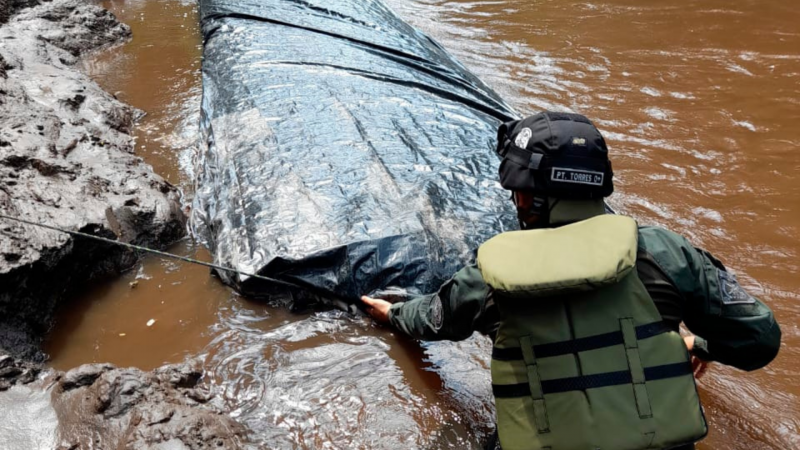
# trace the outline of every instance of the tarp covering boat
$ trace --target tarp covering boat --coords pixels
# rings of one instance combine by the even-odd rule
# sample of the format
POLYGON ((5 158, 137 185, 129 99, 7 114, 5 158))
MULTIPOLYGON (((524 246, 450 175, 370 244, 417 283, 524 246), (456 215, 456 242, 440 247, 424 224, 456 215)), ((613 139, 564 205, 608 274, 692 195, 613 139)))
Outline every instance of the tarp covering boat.
POLYGON ((497 183, 496 130, 500 123, 517 117, 513 110, 434 41, 401 20, 379 0, 202 0, 200 4, 204 40, 202 116, 204 139, 197 159, 193 227, 210 247, 216 263, 279 280, 276 284, 229 273, 220 273, 224 280, 250 295, 266 296, 289 289, 291 295, 335 300, 338 305, 354 303, 360 295, 395 285, 419 293, 431 292, 472 258, 478 245, 495 234, 516 226, 508 195, 497 183))

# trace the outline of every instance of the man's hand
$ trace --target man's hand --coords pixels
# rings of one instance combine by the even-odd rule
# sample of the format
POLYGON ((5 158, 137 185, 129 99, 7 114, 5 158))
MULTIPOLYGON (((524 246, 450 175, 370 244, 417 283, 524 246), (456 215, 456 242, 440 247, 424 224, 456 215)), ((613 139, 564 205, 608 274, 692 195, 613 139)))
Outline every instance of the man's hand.
MULTIPOLYGON (((698 379, 702 378, 705 374, 708 368, 709 363, 700 359, 693 355, 691 358, 692 367, 695 378, 698 379)), ((695 336, 687 336, 683 338, 687 348, 690 352, 693 350, 695 341, 695 336)))
POLYGON ((372 298, 366 296, 362 296, 361 299, 367 306, 366 310, 369 315, 379 323, 389 323, 389 311, 392 304, 384 300, 372 298))
POLYGON ((684 339, 685 344, 689 352, 693 351, 695 340, 695 336, 691 335, 692 336, 685 336, 684 339))

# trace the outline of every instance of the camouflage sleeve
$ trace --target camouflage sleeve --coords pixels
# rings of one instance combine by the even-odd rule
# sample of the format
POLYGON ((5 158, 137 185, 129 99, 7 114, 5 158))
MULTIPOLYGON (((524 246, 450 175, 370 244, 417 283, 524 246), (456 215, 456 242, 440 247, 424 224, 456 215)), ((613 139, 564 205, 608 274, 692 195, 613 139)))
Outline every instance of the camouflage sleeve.
POLYGON ((706 251, 695 248, 683 237, 659 228, 641 228, 640 233, 640 246, 651 255, 661 267, 684 298, 684 322, 688 329, 697 336, 693 353, 703 360, 714 361, 749 371, 764 367, 776 357, 780 347, 781 331, 770 308, 759 300, 748 293, 740 286, 734 274, 728 271, 723 264, 706 251))
POLYGON ((415 298, 406 302, 393 305, 389 314, 391 324, 408 335, 418 339, 431 341, 440 340, 458 341, 470 337, 475 330, 488 334, 496 329, 496 311, 490 299, 490 290, 484 281, 478 268, 473 265, 463 269, 441 287, 438 293, 415 298))

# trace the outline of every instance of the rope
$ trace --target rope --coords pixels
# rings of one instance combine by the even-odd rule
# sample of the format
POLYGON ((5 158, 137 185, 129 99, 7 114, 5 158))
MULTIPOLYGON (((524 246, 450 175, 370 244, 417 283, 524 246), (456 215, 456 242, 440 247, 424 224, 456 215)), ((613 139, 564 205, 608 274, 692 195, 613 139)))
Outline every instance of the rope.
POLYGON ((297 288, 297 286, 293 284, 260 275, 254 273, 250 273, 227 267, 165 252, 141 246, 102 237, 82 232, 63 229, 58 227, 30 221, 18 218, 0 214, 0 218, 33 226, 63 233, 76 237, 84 238, 122 247, 138 251, 152 254, 167 258, 175 259, 194 264, 204 266, 218 270, 229 272, 285 286, 297 288))
POLYGON ((30 221, 10 216, 0 213, 0 218, 32 226, 63 233, 73 236, 97 241, 163 257, 182 261, 240 275, 245 276, 286 287, 294 290, 300 288, 319 295, 323 302, 331 305, 338 309, 352 314, 356 314, 365 307, 361 302, 353 302, 344 296, 335 292, 323 290, 303 280, 297 280, 296 284, 264 276, 194 259, 133 244, 123 242, 77 231, 66 230, 58 227, 30 221))

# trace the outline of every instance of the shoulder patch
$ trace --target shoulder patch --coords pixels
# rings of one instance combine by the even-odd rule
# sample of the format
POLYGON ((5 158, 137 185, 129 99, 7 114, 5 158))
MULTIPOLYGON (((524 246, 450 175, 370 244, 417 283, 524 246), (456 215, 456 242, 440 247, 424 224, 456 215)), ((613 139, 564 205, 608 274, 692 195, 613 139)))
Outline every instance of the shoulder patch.
POLYGON ((717 268, 720 290, 723 304, 729 305, 744 304, 752 304, 756 302, 755 298, 749 295, 739 284, 736 276, 726 271, 717 268))
POLYGON ((443 308, 442 301, 438 295, 433 297, 432 301, 431 310, 431 320, 433 327, 437 331, 441 329, 443 322, 443 308))

